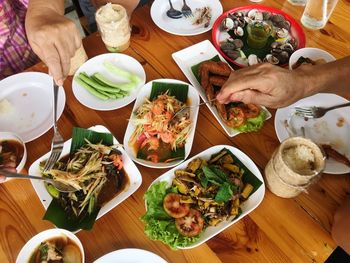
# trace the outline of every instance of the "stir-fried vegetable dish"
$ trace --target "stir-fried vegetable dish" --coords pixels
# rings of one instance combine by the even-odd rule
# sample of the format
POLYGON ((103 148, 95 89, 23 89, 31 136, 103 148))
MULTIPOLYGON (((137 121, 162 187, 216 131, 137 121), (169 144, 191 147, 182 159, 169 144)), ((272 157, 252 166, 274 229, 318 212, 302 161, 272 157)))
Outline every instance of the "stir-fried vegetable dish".
POLYGON ((170 162, 176 160, 171 156, 171 152, 184 146, 191 130, 191 123, 189 111, 181 110, 187 105, 180 101, 166 92, 166 93, 158 95, 155 99, 151 100, 147 99, 134 113, 134 117, 132 120, 136 126, 136 128, 129 141, 129 145, 136 149, 137 155, 140 158, 148 160, 152 162, 170 162))
POLYGON ((226 220, 238 217, 242 212, 240 206, 250 195, 256 189, 253 182, 257 182, 256 187, 260 186, 261 182, 254 176, 252 184, 245 179, 245 175, 251 171, 245 171, 244 165, 226 149, 222 149, 219 153, 215 154, 208 160, 198 158, 191 161, 185 169, 180 169, 176 170, 170 187, 164 182, 159 182, 152 185, 145 195, 147 206, 147 212, 142 219, 146 222, 145 230, 146 234, 153 240, 159 240, 167 244, 173 248, 187 246, 197 241, 202 231, 209 226, 215 226, 219 223, 226 220))

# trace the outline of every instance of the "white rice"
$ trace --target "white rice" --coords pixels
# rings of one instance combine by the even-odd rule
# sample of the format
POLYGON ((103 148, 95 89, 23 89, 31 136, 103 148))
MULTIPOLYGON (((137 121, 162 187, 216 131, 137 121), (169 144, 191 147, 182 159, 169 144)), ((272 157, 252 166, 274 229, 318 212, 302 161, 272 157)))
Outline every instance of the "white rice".
POLYGON ((283 159, 286 164, 290 169, 299 174, 309 174, 313 172, 315 168, 315 157, 313 152, 312 149, 305 145, 296 145, 298 146, 291 147, 284 150, 282 156, 283 159))

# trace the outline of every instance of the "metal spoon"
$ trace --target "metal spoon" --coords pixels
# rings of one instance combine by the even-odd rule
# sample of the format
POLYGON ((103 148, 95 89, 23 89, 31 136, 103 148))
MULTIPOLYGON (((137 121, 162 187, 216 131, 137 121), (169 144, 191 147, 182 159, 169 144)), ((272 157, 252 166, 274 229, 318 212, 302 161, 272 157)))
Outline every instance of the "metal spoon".
POLYGON ((3 175, 8 178, 28 179, 33 179, 42 180, 47 182, 53 185, 58 191, 63 192, 74 192, 78 190, 73 187, 73 186, 68 185, 61 182, 56 181, 50 178, 23 174, 11 172, 3 169, 0 169, 0 174, 3 175))
POLYGON ((178 19, 182 17, 183 15, 181 11, 174 9, 172 4, 171 0, 169 0, 170 8, 166 13, 168 17, 175 19, 178 19))

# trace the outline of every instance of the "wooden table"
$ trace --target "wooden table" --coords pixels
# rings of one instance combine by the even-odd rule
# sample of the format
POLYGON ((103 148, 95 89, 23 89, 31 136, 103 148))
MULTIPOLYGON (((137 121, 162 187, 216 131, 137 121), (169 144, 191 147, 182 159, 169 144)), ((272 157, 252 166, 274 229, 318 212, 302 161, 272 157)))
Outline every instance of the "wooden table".
MULTIPOLYGON (((323 175, 321 179, 309 189, 309 193, 301 195, 293 199, 281 199, 267 190, 264 200, 257 209, 234 225, 197 248, 189 250, 173 251, 161 243, 149 240, 143 233, 143 223, 138 219, 145 212, 143 195, 151 182, 166 170, 149 169, 138 165, 144 181, 138 191, 117 207, 97 221, 92 231, 80 231, 77 235, 85 247, 86 262, 91 262, 107 253, 118 249, 134 247, 152 251, 171 262, 324 262, 336 246, 330 235, 333 212, 345 197, 350 194, 350 177, 345 175, 323 175)), ((44 210, 29 181, 13 180, 0 186, 0 262, 14 262, 22 246, 34 235, 43 230, 54 227, 51 223, 42 220, 44 210)), ((171 58, 172 53, 206 39, 211 39, 211 32, 191 37, 182 37, 169 34, 156 27, 150 17, 150 5, 146 5, 135 12, 132 19, 133 31, 131 46, 125 53, 136 58, 143 66, 147 75, 147 81, 159 78, 172 78, 188 81, 171 58)), ((237 147, 250 156, 262 172, 275 148, 279 145, 274 128, 274 117, 267 121, 259 133, 241 134, 230 139, 207 108, 201 107, 193 146, 190 157, 213 145, 228 144, 237 147)), ((64 138, 69 140, 73 126, 86 127, 101 124, 107 127, 122 142, 133 104, 118 110, 104 112, 91 110, 80 104, 73 95, 71 87, 72 77, 65 81, 64 86, 67 98, 65 110, 58 124, 64 138)), ((307 37, 307 46, 319 47, 328 51, 338 58, 350 55, 350 4, 348 0, 340 0, 336 9, 325 29, 315 31, 304 29, 307 37)), ((28 156, 26 169, 39 157, 49 151, 52 135, 52 131, 27 144, 28 156)), ((107 52, 98 34, 93 34, 84 40, 85 49, 90 57, 107 52)), ((265 0, 263 4, 279 8, 300 20, 303 8, 290 5, 287 1, 265 0)), ((249 1, 238 0, 234 1, 222 1, 224 11, 237 6, 250 4, 249 1)), ((28 70, 47 72, 47 68, 40 62, 28 70)), ((350 99, 350 93, 343 95, 350 99)))

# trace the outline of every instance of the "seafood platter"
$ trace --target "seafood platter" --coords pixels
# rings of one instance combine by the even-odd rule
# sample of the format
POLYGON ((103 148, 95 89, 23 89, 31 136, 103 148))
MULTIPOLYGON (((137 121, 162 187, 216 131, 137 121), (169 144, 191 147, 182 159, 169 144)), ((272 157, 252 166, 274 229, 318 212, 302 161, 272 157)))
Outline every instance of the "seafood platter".
POLYGON ((277 65, 283 66, 288 64, 290 56, 294 53, 294 51, 305 46, 305 36, 301 27, 292 17, 280 10, 260 5, 251 5, 232 9, 222 14, 215 22, 212 31, 212 40, 215 47, 226 60, 240 67, 244 67, 253 65, 264 62, 268 62, 277 65), (266 36, 265 42, 261 42, 262 35, 266 36), (257 36, 255 39, 252 38, 253 30, 257 36))

